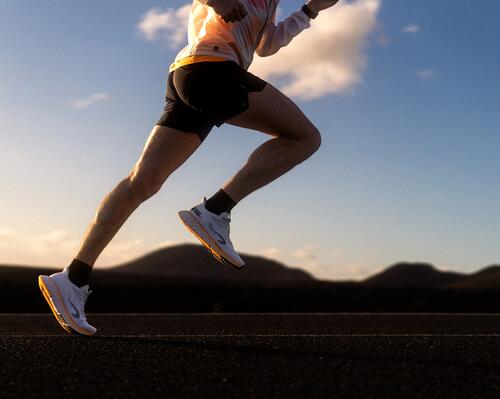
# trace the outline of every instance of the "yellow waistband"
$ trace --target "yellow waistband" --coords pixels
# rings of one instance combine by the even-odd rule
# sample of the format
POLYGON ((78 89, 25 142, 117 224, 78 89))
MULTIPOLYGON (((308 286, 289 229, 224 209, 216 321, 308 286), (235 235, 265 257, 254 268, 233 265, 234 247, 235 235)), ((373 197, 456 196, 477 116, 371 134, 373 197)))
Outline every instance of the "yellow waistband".
POLYGON ((228 61, 228 59, 222 57, 203 55, 195 55, 193 56, 189 56, 171 64, 169 68, 169 72, 171 72, 176 69, 184 65, 205 61, 228 61))

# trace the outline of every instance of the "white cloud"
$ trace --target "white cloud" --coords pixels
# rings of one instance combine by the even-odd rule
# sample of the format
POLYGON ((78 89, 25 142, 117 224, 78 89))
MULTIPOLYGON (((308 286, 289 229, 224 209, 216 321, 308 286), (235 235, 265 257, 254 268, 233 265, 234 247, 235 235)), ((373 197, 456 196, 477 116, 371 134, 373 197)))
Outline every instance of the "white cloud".
POLYGON ((423 70, 418 70, 416 73, 419 78, 423 80, 429 80, 433 78, 436 74, 434 70, 430 69, 421 69, 423 70))
POLYGON ((296 250, 292 254, 294 258, 302 260, 312 260, 310 261, 316 260, 317 257, 314 250, 312 244, 308 244, 303 247, 296 250))
POLYGON ((273 247, 269 248, 267 248, 260 251, 259 253, 263 256, 267 258, 274 259, 280 261, 281 257, 284 255, 284 251, 279 248, 273 247))
MULTIPOLYGON (((296 36, 290 44, 268 58, 255 56, 249 71, 265 79, 283 78, 288 81, 281 89, 287 96, 295 96, 306 100, 330 94, 349 92, 362 81, 362 74, 367 65, 367 61, 364 49, 369 34, 377 27, 377 16, 382 0, 356 0, 351 2, 346 2, 322 11, 319 17, 312 22, 310 27, 296 36)), ((165 40, 173 50, 187 42, 187 25, 192 4, 189 3, 177 9, 171 8, 164 9, 152 8, 141 17, 137 25, 138 32, 146 40, 165 40)), ((283 11, 278 7, 276 21, 280 21, 283 11)), ((379 44, 386 45, 386 38, 379 38, 379 44)))
MULTIPOLYGON (((56 229, 51 231, 34 234, 26 234, 7 226, 0 228, 0 264, 22 264, 32 266, 42 265, 47 266, 65 266, 76 254, 80 245, 80 238, 76 238, 64 229, 56 229)), ((126 240, 112 240, 103 252, 96 263, 98 265, 112 266, 136 258, 161 247, 176 244, 171 240, 155 244, 147 243, 138 238, 126 240)))
POLYGON ((176 241, 172 240, 166 240, 157 244, 154 248, 155 250, 160 249, 178 244, 176 241))
POLYGON ((140 19, 137 25, 138 33, 145 39, 151 41, 159 39, 167 40, 171 48, 176 48, 185 43, 187 44, 187 29, 189 14, 192 4, 190 3, 177 9, 169 8, 165 10, 158 8, 153 8, 146 12, 140 19))
POLYGON ((264 79, 283 78, 289 81, 280 89, 288 96, 295 96, 307 100, 330 94, 349 92, 362 81, 362 74, 367 65, 367 60, 364 50, 366 42, 370 34, 377 27, 377 14, 381 4, 381 0, 358 0, 350 2, 346 2, 322 11, 316 20, 311 22, 311 26, 294 38, 288 46, 282 48, 274 55, 267 57, 260 57, 256 56, 249 70, 264 79))
POLYGON ((9 262, 18 264, 35 262, 38 264, 51 261, 62 255, 71 256, 71 253, 75 251, 78 245, 78 241, 74 239, 65 231, 61 229, 51 231, 43 233, 28 235, 9 227, 0 228, 0 263, 7 263, 9 262))
POLYGON ((142 239, 131 239, 133 240, 119 241, 111 241, 102 253, 98 259, 100 264, 112 265, 118 263, 124 262, 143 255, 150 250, 149 246, 145 245, 142 239))
POLYGON ((101 92, 99 93, 93 94, 87 97, 73 101, 72 104, 73 108, 78 109, 84 109, 89 107, 95 104, 101 102, 108 101, 112 98, 107 93, 101 92))
POLYGON ((18 232, 13 229, 9 227, 2 227, 4 228, 0 228, 0 249, 5 249, 9 248, 10 245, 16 244, 20 242, 22 237, 18 232))
POLYGON ((411 24, 407 26, 402 30, 406 33, 417 33, 421 31, 421 27, 415 24, 411 24))

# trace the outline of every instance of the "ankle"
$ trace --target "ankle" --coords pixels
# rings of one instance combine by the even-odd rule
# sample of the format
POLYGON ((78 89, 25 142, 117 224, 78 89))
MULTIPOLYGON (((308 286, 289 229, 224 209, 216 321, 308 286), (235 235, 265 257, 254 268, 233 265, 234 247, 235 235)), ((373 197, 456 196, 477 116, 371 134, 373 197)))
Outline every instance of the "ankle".
POLYGON ((221 189, 205 202, 205 208, 209 211, 215 214, 219 215, 223 212, 230 213, 233 208, 237 205, 237 202, 232 199, 223 189, 221 189))
POLYGON ((74 258, 70 265, 68 267, 68 276, 71 282, 77 286, 81 287, 88 284, 90 280, 91 271, 93 266, 74 258))

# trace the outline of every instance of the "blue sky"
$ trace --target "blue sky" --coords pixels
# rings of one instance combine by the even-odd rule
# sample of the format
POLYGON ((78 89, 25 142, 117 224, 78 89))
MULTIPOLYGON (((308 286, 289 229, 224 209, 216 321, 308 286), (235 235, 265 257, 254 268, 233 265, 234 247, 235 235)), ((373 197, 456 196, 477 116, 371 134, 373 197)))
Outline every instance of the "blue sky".
MULTIPOLYGON (((308 99, 299 93, 290 96, 323 133, 323 147, 311 158, 274 183, 245 198, 233 212, 232 237, 239 252, 263 254, 309 270, 317 276, 334 279, 361 278, 397 261, 428 261, 440 268, 470 272, 499 261, 500 173, 497 156, 500 152, 500 117, 497 109, 500 102, 499 2, 472 2, 461 0, 454 2, 360 0, 356 2, 344 1, 344 6, 373 1, 378 7, 372 16, 373 27, 362 35, 354 61, 346 63, 355 77, 345 90, 325 86, 327 92, 308 99)), ((168 36, 180 26, 167 27, 150 41, 138 30, 139 21, 152 9, 165 14, 189 4, 185 1, 147 1, 117 0, 76 2, 17 0, 0 2, 0 148, 4 149, 0 165, 0 263, 63 266, 70 261, 102 197, 132 168, 162 108, 168 66, 187 41, 175 47, 168 36), (96 101, 77 107, 74 102, 92 96, 96 101)), ((96 264, 100 266, 116 264, 163 245, 194 241, 177 220, 177 211, 191 206, 215 192, 245 161, 253 149, 267 138, 262 134, 226 125, 213 131, 193 157, 167 181, 160 193, 142 205, 129 219, 96 264)), ((287 82, 300 84, 300 77, 291 70, 274 77, 270 73, 280 54, 256 61, 256 71, 287 93, 287 82)), ((304 30, 285 50, 300 54, 305 43, 319 38, 317 30, 304 30)), ((335 25, 350 12, 331 14, 328 9, 310 24, 335 25)), ((279 20, 300 8, 302 2, 290 1, 280 4, 279 20)), ((355 17, 343 32, 332 34, 333 46, 358 27, 355 17)), ((332 58, 329 67, 337 68, 340 60, 332 58)))

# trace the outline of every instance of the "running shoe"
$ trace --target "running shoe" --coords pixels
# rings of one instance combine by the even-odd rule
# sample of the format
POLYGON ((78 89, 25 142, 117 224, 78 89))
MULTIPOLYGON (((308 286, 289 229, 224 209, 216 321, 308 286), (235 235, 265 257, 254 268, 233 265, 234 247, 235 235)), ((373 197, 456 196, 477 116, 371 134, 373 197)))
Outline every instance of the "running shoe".
POLYGON ((230 238, 230 213, 224 212, 219 215, 212 213, 205 208, 206 198, 204 198, 202 203, 188 210, 179 211, 178 214, 181 220, 187 228, 209 251, 219 262, 232 265, 237 268, 242 268, 245 263, 234 248, 230 238))
POLYGON ((43 295, 60 325, 69 333, 75 333, 90 336, 95 334, 96 328, 90 325, 87 321, 84 311, 84 307, 88 296, 91 292, 87 284, 80 288, 74 284, 69 279, 67 267, 62 271, 47 276, 43 275, 38 276, 38 281, 40 289, 43 295))

